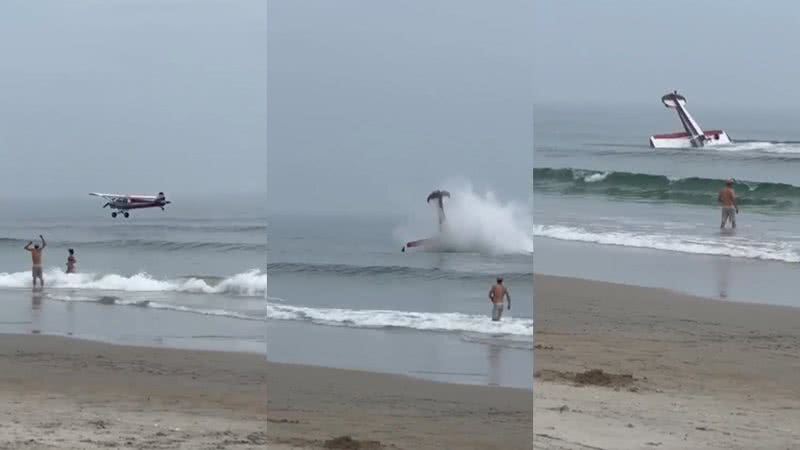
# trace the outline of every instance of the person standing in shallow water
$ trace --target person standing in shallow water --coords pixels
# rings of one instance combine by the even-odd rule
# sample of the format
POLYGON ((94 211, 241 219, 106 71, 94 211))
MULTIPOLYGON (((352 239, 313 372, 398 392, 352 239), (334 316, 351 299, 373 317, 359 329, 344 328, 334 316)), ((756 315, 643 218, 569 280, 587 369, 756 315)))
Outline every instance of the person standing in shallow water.
POLYGON ((74 249, 69 248, 68 251, 69 255, 67 259, 67 266, 66 273, 75 273, 76 271, 75 269, 76 259, 74 255, 74 249))
POLYGON ((508 311, 511 307, 510 295, 507 288, 503 284, 503 277, 498 277, 495 285, 493 285, 489 292, 489 299, 493 305, 492 316, 492 321, 500 321, 503 311, 503 298, 508 297, 508 311))
POLYGON ((721 220, 720 229, 726 228, 725 227, 726 222, 730 221, 732 230, 736 228, 736 216, 739 211, 735 192, 733 188, 734 180, 730 178, 725 182, 725 186, 721 189, 718 195, 718 201, 721 205, 721 220))
POLYGON ((42 266, 42 250, 46 247, 46 243, 42 235, 39 235, 42 242, 41 248, 37 243, 32 249, 33 242, 30 242, 23 248, 30 252, 32 257, 32 268, 33 286, 35 289, 37 277, 39 280, 42 288, 44 284, 42 266))

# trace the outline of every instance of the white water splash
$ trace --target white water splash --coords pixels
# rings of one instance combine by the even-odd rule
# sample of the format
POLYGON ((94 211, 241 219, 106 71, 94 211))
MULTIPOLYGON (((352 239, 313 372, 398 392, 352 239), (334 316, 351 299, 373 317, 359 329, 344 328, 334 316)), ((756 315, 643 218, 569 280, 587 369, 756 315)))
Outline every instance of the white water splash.
POLYGON ((273 304, 267 303, 267 318, 274 320, 283 320, 306 321, 322 325, 339 326, 358 328, 384 328, 391 327, 430 331, 453 332, 467 332, 494 335, 507 335, 532 337, 533 329, 533 319, 505 317, 500 321, 494 322, 488 316, 461 314, 463 313, 440 313, 385 310, 356 310, 333 308, 315 308, 273 304))
POLYGON ((531 209, 514 201, 500 202, 491 191, 482 194, 474 191, 468 183, 449 182, 442 187, 452 195, 444 201, 444 208, 447 219, 440 234, 437 228, 438 226, 435 203, 425 205, 422 199, 424 209, 417 209, 407 225, 395 230, 395 235, 404 242, 429 237, 436 237, 437 243, 429 249, 436 251, 455 252, 474 252, 494 255, 503 254, 529 254, 533 252, 532 217, 531 209))
MULTIPOLYGON (((206 294, 228 294, 248 296, 263 296, 266 292, 267 280, 266 273, 256 269, 226 278, 215 284, 199 278, 192 278, 172 280, 158 280, 145 273, 140 273, 129 276, 114 274, 99 274, 87 273, 69 274, 57 269, 51 269, 44 274, 45 286, 49 288, 112 291, 141 292, 182 292, 206 294)), ((0 273, 0 288, 26 288, 32 286, 31 272, 27 272, 0 273)))
POLYGON ((617 231, 596 232, 577 227, 554 225, 534 225, 534 235, 538 236, 567 241, 586 242, 607 245, 650 249, 693 254, 728 256, 738 258, 759 259, 795 263, 800 262, 800 252, 787 243, 779 243, 761 242, 743 239, 731 239, 725 240, 686 235, 650 233, 640 233, 617 231))
POLYGON ((584 181, 588 183, 600 182, 605 180, 612 172, 605 172, 601 173, 595 173, 584 177, 584 181))
POLYGON ((702 151, 735 152, 748 152, 757 153, 780 154, 796 154, 800 156, 800 144, 795 143, 765 142, 735 142, 725 145, 704 147, 702 151))

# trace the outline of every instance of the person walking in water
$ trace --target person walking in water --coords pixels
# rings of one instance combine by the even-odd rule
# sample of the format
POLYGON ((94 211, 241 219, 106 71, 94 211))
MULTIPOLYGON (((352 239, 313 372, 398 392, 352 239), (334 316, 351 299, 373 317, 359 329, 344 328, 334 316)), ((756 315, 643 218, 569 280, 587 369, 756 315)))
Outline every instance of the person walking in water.
POLYGON ((503 311, 503 298, 508 297, 508 311, 511 307, 511 303, 509 291, 503 284, 503 277, 498 277, 495 285, 492 286, 489 292, 489 299, 493 305, 492 316, 492 321, 500 321, 503 311))
POLYGON ((66 273, 75 273, 75 269, 76 259, 74 255, 74 249, 70 248, 68 251, 69 255, 67 259, 67 266, 66 273))
POLYGON ((718 201, 721 205, 721 220, 720 229, 726 228, 725 227, 726 222, 730 221, 732 230, 736 228, 736 215, 739 211, 735 192, 733 188, 734 180, 730 178, 725 182, 725 186, 721 189, 718 195, 718 201))
POLYGON ((30 242, 23 248, 30 252, 32 257, 32 269, 33 285, 35 289, 37 277, 39 279, 42 288, 44 284, 42 268, 42 250, 46 247, 46 243, 42 235, 40 235, 41 243, 42 241, 41 248, 37 243, 32 249, 33 241, 30 242))

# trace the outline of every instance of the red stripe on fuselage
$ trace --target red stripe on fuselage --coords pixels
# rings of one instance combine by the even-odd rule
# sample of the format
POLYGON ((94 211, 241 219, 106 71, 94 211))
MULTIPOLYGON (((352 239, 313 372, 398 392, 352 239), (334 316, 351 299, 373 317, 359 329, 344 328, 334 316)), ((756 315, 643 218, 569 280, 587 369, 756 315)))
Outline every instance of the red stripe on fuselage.
POLYGON ((433 239, 423 239, 419 240, 413 241, 407 243, 405 247, 415 247, 427 244, 433 242, 433 239))
MULTIPOLYGON (((674 132, 676 133, 660 134, 654 135, 653 138, 660 139, 669 139, 686 138, 690 137, 688 133, 684 132, 674 132)), ((721 135, 723 131, 719 130, 710 130, 708 131, 704 131, 704 135, 709 137, 716 135, 721 135)))
POLYGON ((112 206, 113 208, 122 210, 133 209, 138 209, 156 207, 162 207, 166 205, 166 203, 149 201, 150 202, 133 202, 129 203, 125 202, 121 202, 113 203, 112 206))

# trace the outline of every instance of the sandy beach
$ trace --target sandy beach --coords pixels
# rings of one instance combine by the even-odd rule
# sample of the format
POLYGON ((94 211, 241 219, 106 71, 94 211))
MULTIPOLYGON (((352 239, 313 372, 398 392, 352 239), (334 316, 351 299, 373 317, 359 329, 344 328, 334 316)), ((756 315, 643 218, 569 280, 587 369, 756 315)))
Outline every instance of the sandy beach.
POLYGON ((530 391, 503 388, 444 384, 397 376, 335 369, 267 363, 260 355, 124 346, 44 335, 2 335, 0 342, 0 449, 277 449, 429 449, 452 448, 475 449, 529 449, 531 440, 532 404, 530 391))
POLYGON ((693 297, 663 290, 548 276, 535 275, 536 349, 534 395, 534 449, 791 449, 800 448, 800 391, 797 387, 797 375, 800 371, 800 309, 786 307, 729 302, 693 297))
POLYGON ((254 354, 193 351, 121 346, 52 336, 5 334, 0 342, 0 449, 104 449, 113 448, 136 449, 263 449, 266 443, 266 391, 264 358, 254 354))
POLYGON ((325 440, 341 436, 350 436, 363 442, 361 446, 330 446, 321 448, 350 448, 426 450, 451 449, 530 449, 532 438, 532 392, 522 389, 431 382, 402 376, 271 363, 268 371, 269 401, 268 406, 269 438, 280 443, 293 443, 314 448, 325 440))

